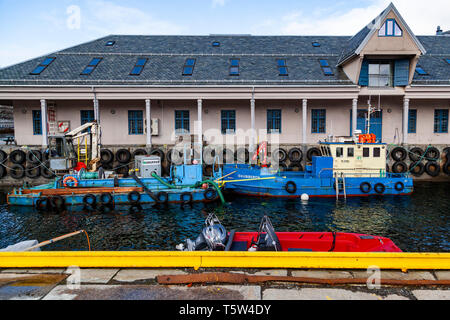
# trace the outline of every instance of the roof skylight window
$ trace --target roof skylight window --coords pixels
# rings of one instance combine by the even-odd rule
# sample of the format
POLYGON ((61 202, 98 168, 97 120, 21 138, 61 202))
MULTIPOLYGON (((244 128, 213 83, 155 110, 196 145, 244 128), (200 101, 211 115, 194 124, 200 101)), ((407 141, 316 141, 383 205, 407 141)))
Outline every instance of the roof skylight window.
POLYGON ((416 71, 418 75, 428 75, 428 73, 420 66, 416 66, 416 71))
POLYGON ((323 72, 325 76, 330 76, 334 75, 334 74, 330 66, 329 65, 328 61, 324 59, 320 59, 319 62, 323 72))
POLYGON ((279 71, 279 76, 288 76, 288 66, 287 68, 286 60, 282 59, 278 59, 280 60, 277 60, 277 63, 279 71))
POLYGON ((53 61, 57 58, 52 57, 51 58, 47 58, 38 66, 29 74, 33 75, 40 75, 53 61))
POLYGON ((114 46, 116 42, 114 41, 109 41, 104 45, 107 46, 114 46))
POLYGON ((147 58, 139 58, 136 63, 131 72, 130 71, 130 75, 136 75, 136 76, 141 74, 148 60, 147 58))
POLYGON ((212 43, 212 46, 215 47, 220 47, 220 42, 216 41, 212 43))
POLYGON ((93 58, 87 67, 82 71, 81 75, 89 75, 93 72, 100 62, 101 62, 102 58, 93 58))
POLYGON ((449 65, 450 63, 450 59, 445 59, 445 60, 449 65))
POLYGON ((318 42, 312 42, 312 46, 315 47, 319 47, 322 45, 318 42))
POLYGON ((238 59, 230 59, 230 64, 229 75, 232 76, 239 76, 240 72, 240 60, 238 59))
POLYGON ((183 68, 183 76, 192 76, 194 69, 196 61, 196 59, 190 58, 188 58, 185 63, 184 67, 183 68))

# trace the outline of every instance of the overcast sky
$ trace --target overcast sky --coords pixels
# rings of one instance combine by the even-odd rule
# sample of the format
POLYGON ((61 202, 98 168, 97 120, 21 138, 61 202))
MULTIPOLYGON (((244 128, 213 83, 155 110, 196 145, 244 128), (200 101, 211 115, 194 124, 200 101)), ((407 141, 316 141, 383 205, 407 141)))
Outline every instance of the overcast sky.
MULTIPOLYGON (((0 0, 0 68, 4 67, 111 34, 170 34, 197 35, 220 34, 285 35, 353 35, 366 25, 390 4, 391 0, 323 0, 319 1, 287 0, 153 0, 131 0, 125 1, 109 0, 0 0)), ((443 30, 450 30, 450 0, 392 0, 412 30, 417 35, 434 35, 439 24, 443 30)))

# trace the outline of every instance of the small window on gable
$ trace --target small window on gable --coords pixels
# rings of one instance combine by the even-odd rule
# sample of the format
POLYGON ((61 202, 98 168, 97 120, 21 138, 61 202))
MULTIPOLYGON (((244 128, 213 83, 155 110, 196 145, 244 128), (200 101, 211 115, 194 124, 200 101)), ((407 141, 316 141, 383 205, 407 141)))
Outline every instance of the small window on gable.
POLYGON ((315 47, 319 47, 322 45, 318 42, 312 42, 312 46, 315 47))
POLYGON ((216 41, 212 43, 212 46, 215 47, 220 47, 220 42, 216 41))
POLYGON ((196 59, 190 58, 188 58, 185 63, 183 68, 183 72, 182 75, 185 76, 192 76, 194 69, 196 61, 196 59))
POLYGON ((108 47, 114 46, 116 42, 114 41, 108 41, 105 45, 106 46, 110 46, 108 47))
POLYGON ((47 58, 38 66, 29 74, 33 75, 40 75, 53 61, 57 58, 51 57, 53 58, 47 58))
POLYGON ((383 24, 379 30, 378 35, 382 37, 387 36, 392 36, 401 37, 403 32, 402 31, 402 30, 395 20, 396 19, 387 19, 384 24, 383 24))

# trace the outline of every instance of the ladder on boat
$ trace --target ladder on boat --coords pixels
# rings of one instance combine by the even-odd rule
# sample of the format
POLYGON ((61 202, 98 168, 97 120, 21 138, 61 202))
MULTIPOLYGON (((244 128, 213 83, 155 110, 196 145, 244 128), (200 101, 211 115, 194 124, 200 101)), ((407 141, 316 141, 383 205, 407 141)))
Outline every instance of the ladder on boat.
POLYGON ((337 172, 334 173, 335 182, 336 200, 338 200, 341 193, 341 189, 343 191, 343 195, 345 200, 347 199, 346 190, 345 174, 342 172, 339 173, 337 172))

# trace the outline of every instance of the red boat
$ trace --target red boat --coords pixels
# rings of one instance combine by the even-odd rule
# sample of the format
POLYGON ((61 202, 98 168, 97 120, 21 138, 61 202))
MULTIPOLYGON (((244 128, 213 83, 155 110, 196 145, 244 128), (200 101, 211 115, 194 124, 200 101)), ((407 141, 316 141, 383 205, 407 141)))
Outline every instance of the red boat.
POLYGON ((393 241, 388 238, 377 236, 362 234, 330 232, 275 232, 270 219, 266 216, 263 217, 258 232, 227 232, 220 222, 214 214, 210 214, 205 222, 205 226, 200 234, 195 241, 187 239, 186 242, 177 246, 177 250, 188 251, 198 251, 202 250, 219 251, 287 251, 293 252, 297 251, 312 252, 402 252, 402 250, 395 245, 393 241))

